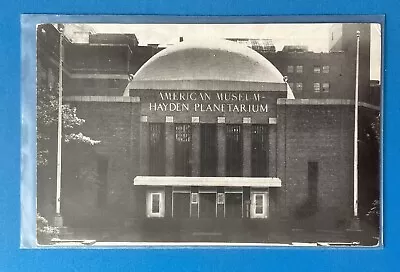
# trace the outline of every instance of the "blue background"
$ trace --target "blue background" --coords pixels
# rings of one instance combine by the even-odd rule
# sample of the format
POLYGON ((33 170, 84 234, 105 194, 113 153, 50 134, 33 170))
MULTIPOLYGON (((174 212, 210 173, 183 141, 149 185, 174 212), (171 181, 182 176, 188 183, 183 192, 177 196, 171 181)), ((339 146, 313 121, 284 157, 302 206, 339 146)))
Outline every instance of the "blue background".
POLYGON ((399 120, 399 93, 396 88, 400 79, 400 67, 397 63, 400 57, 400 18, 398 14, 400 1, 365 0, 305 1, 292 0, 268 1, 243 0, 219 1, 214 0, 168 1, 124 1, 72 0, 63 2, 54 0, 17 1, 4 1, 0 13, 0 133, 1 145, 0 166, 0 180, 2 187, 0 191, 0 271, 95 271, 99 270, 136 271, 291 271, 383 271, 400 271, 398 262, 400 235, 399 215, 397 203, 400 185, 396 176, 397 164, 396 156, 399 152, 399 143, 397 139, 399 120), (202 15, 264 15, 375 14, 386 14, 384 57, 385 62, 384 83, 384 204, 384 236, 385 245, 383 249, 270 249, 257 248, 249 250, 243 249, 146 249, 123 250, 119 249, 89 250, 63 250, 59 249, 37 250, 19 249, 20 238, 20 158, 21 125, 20 86, 21 73, 20 50, 20 17, 22 13, 79 14, 202 15))

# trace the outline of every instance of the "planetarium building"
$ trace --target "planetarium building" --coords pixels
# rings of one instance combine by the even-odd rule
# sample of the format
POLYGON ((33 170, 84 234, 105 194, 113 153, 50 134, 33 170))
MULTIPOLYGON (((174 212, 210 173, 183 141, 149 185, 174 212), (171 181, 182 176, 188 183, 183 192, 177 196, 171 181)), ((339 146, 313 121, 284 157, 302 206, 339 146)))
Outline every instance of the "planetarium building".
MULTIPOLYGON (((86 120, 84 133, 101 142, 95 146, 99 182, 108 185, 96 196, 121 205, 119 211, 141 237, 141 241, 181 241, 262 242, 271 241, 270 232, 278 233, 286 229, 314 227, 320 229, 345 229, 352 216, 354 105, 351 100, 335 99, 296 99, 281 73, 265 58, 246 46, 225 40, 216 42, 183 42, 165 49, 150 58, 136 73, 120 97, 66 97, 65 100, 77 107, 79 115, 86 120)), ((77 164, 76 153, 70 157, 77 164)))
POLYGON ((170 234, 172 240, 203 241, 252 241, 252 237, 259 240, 264 233, 266 239, 270 229, 280 228, 294 217, 313 217, 313 221, 320 219, 321 224, 338 224, 351 216, 351 195, 352 176, 351 151, 352 136, 351 107, 346 101, 336 100, 328 101, 296 100, 280 72, 266 59, 251 49, 233 42, 219 41, 215 43, 190 43, 184 42, 166 49, 152 57, 134 76, 123 96, 130 96, 137 105, 139 138, 131 144, 138 146, 139 155, 137 161, 139 172, 131 177, 134 194, 135 218, 140 219, 142 230, 157 236, 162 233, 170 234))

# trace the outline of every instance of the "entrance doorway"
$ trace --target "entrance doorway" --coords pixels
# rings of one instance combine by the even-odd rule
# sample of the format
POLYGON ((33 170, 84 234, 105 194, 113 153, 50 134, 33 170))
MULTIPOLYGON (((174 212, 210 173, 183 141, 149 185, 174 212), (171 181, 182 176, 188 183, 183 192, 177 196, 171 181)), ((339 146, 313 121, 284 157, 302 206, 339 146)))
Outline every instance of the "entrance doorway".
POLYGON ((173 192, 173 217, 178 219, 185 218, 189 218, 190 216, 190 193, 182 192, 173 192))
POLYGON ((231 193, 227 192, 226 194, 225 192, 225 217, 228 218, 242 218, 243 209, 242 206, 242 193, 231 193))
POLYGON ((216 218, 216 193, 200 193, 199 196, 199 218, 216 218))

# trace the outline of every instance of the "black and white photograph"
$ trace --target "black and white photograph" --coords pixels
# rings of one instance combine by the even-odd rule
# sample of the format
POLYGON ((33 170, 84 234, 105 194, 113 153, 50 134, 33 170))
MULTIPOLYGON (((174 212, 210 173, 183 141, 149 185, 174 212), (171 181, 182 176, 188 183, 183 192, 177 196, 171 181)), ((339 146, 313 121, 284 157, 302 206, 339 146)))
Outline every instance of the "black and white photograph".
POLYGON ((190 24, 173 24, 50 23, 36 25, 37 158, 36 225, 37 244, 41 246, 92 246, 97 247, 132 246, 301 246, 374 247, 383 245, 381 126, 382 92, 382 25, 374 23, 307 23, 207 24, 194 22, 190 24))

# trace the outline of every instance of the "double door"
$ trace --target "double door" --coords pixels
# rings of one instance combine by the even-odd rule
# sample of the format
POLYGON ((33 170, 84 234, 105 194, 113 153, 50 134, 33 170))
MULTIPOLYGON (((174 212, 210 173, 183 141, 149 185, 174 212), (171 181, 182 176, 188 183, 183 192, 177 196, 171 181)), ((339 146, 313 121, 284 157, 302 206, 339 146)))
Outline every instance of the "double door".
POLYGON ((208 192, 191 193, 189 192, 173 192, 173 218, 199 218, 203 219, 222 218, 243 218, 243 196, 241 192, 228 192, 224 193, 208 192))

